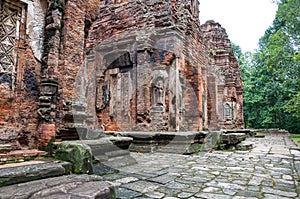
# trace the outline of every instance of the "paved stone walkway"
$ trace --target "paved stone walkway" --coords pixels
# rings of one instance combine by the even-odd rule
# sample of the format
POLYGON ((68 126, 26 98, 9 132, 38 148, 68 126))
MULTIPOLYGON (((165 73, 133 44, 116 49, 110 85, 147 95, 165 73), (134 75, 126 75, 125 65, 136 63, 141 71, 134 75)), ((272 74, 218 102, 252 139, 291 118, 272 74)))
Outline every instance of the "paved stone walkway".
POLYGON ((255 138, 247 139, 247 142, 253 142, 254 148, 250 151, 238 151, 234 152, 216 151, 186 156, 187 155, 166 154, 162 153, 142 154, 134 153, 130 154, 137 160, 138 164, 121 168, 121 173, 109 175, 103 177, 107 180, 113 182, 119 187, 117 190, 117 198, 163 198, 167 199, 184 198, 206 198, 215 199, 268 198, 278 198, 282 199, 289 198, 300 198, 300 151, 297 149, 288 136, 280 135, 273 135, 262 138, 255 138))

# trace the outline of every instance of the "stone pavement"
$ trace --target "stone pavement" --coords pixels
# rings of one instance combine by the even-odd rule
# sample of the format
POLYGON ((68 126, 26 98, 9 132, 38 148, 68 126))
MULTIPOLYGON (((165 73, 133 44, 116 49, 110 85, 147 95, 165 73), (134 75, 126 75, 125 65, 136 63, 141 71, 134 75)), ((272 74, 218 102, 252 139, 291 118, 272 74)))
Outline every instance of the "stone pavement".
POLYGON ((183 155, 160 153, 132 153, 131 155, 136 159, 138 164, 119 168, 120 173, 103 176, 105 180, 112 182, 117 186, 117 198, 123 199, 134 198, 163 198, 167 199, 184 198, 192 198, 228 199, 232 198, 237 199, 245 198, 249 199, 262 198, 300 198, 300 152, 287 135, 268 135, 264 138, 249 138, 246 142, 253 142, 254 148, 250 151, 215 151, 190 155, 183 155))

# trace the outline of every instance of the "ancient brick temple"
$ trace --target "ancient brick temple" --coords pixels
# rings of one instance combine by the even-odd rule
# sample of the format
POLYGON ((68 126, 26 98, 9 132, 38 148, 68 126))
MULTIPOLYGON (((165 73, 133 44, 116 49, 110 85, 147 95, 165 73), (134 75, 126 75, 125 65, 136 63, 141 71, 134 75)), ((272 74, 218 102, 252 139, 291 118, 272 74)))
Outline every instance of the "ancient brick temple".
POLYGON ((243 128, 243 87, 239 67, 225 29, 212 20, 200 25, 198 14, 199 2, 195 0, 180 1, 176 0, 47 0, 0 0, 0 55, 0 142, 15 143, 17 147, 44 145, 54 136, 65 136, 72 131, 77 131, 81 128, 103 129, 110 131, 189 131, 243 128))

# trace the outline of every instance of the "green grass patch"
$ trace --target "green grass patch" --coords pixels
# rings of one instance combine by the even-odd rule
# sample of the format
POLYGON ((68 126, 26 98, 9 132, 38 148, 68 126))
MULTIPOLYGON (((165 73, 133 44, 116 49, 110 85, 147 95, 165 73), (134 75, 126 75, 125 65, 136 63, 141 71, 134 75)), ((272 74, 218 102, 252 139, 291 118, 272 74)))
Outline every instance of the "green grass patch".
POLYGON ((300 137, 300 134, 290 134, 291 137, 300 137))
POLYGON ((291 139, 294 140, 292 141, 298 145, 299 148, 300 146, 300 134, 289 134, 291 135, 291 139))
POLYGON ((224 149, 219 151, 226 152, 235 152, 235 150, 231 149, 224 149))

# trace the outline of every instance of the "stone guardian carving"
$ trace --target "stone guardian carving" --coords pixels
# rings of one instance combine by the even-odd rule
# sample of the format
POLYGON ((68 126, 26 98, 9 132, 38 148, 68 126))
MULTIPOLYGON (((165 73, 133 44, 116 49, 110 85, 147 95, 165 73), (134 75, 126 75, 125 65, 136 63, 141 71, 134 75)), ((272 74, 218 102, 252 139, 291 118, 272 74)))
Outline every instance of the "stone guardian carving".
POLYGON ((165 112, 165 106, 166 108, 165 99, 166 86, 168 78, 168 75, 166 71, 156 71, 152 79, 151 84, 151 110, 157 112, 165 112))
POLYGON ((155 83, 155 84, 152 85, 152 90, 153 102, 153 106, 165 106, 164 99, 165 98, 164 83, 163 79, 159 78, 155 83))

